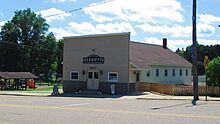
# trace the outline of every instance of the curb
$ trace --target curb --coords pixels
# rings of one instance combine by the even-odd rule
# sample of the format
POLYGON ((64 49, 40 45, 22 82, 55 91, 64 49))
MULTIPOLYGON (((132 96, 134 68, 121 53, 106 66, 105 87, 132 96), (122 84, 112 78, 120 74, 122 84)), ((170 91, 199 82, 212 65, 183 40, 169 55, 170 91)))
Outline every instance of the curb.
MULTIPOLYGON (((135 98, 138 100, 191 100, 191 101, 194 99, 182 99, 168 98, 135 98)), ((216 101, 220 101, 220 99, 217 99, 209 98, 207 101, 216 101)), ((200 99, 197 101, 206 101, 205 99, 200 99)))
POLYGON ((26 93, 0 93, 0 95, 5 95, 18 96, 33 96, 38 97, 36 96, 43 97, 47 97, 51 95, 45 94, 40 94, 26 93))
POLYGON ((178 99, 164 98, 135 98, 138 100, 193 100, 191 99, 178 99))

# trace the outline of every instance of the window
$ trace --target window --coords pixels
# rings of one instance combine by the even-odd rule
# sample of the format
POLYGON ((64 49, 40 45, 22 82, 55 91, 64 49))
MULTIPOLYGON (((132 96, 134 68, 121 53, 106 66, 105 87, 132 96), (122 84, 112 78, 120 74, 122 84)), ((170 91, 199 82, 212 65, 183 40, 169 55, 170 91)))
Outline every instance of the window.
POLYGON ((136 82, 139 82, 140 80, 140 74, 138 72, 136 75, 136 82))
POLYGON ((79 80, 79 72, 73 71, 70 73, 70 79, 73 80, 79 80))
POLYGON ((150 77, 150 70, 148 70, 147 73, 147 77, 150 77))
POLYGON ((165 71, 165 76, 168 76, 168 72, 166 68, 165 71))
POLYGON ((182 69, 179 70, 179 75, 182 76, 182 69))
POLYGON ((109 72, 108 75, 108 81, 111 82, 118 82, 118 73, 116 72, 109 72))
POLYGON ((174 77, 175 75, 175 70, 173 68, 173 73, 172 73, 174 77))
POLYGON ((186 68, 186 76, 188 76, 188 70, 186 68))
POLYGON ((98 79, 98 72, 94 72, 94 79, 98 79))
POLYGON ((93 72, 89 72, 88 74, 88 78, 91 79, 93 78, 93 72))
POLYGON ((159 69, 156 69, 156 75, 158 78, 159 74, 159 69))

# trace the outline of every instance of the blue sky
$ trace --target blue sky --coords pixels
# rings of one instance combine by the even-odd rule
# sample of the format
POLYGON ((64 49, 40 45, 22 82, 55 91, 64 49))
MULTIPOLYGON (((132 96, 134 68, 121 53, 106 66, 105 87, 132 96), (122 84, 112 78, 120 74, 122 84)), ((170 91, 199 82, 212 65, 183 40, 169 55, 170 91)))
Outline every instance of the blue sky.
MULTIPOLYGON (((131 32, 131 40, 136 41, 155 44, 162 44, 162 38, 168 38, 168 47, 173 50, 180 48, 184 48, 187 46, 192 44, 191 37, 192 31, 191 27, 192 9, 192 0, 18 0, 2 0, 0 3, 0 26, 4 25, 5 21, 11 20, 14 15, 14 11, 29 8, 39 14, 46 18, 47 22, 50 26, 49 31, 53 32, 57 38, 61 38, 65 36, 73 36, 93 34, 125 32, 131 32), (88 7, 76 12, 61 14, 63 15, 47 17, 51 15, 91 5, 95 5, 97 6, 88 7), (102 1, 109 1, 104 4, 96 5, 102 1)), ((209 45, 220 44, 220 27, 217 26, 220 24, 220 8, 219 10, 220 0, 197 0, 198 5, 197 14, 197 23, 198 41, 200 44, 209 45)))

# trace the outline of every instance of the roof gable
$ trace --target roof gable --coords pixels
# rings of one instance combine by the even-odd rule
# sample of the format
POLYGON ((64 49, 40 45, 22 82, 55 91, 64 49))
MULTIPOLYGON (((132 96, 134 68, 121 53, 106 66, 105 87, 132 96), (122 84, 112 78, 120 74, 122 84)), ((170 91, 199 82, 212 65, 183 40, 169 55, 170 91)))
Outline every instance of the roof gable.
POLYGON ((149 68, 147 67, 155 65, 172 66, 182 66, 191 67, 192 65, 192 64, 174 52, 169 49, 164 49, 162 46, 149 44, 134 42, 130 42, 130 62, 134 64, 139 68, 144 69, 149 68))

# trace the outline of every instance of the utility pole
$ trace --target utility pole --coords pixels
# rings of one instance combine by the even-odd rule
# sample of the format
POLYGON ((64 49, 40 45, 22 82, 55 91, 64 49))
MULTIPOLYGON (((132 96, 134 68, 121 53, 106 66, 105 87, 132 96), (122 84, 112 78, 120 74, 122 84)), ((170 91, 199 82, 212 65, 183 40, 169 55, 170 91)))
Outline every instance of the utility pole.
POLYGON ((194 97, 193 100, 199 100, 198 87, 198 80, 197 65, 197 42, 196 27, 196 10, 197 4, 196 6, 197 1, 195 0, 193 0, 193 15, 192 19, 193 27, 193 31, 192 36, 193 44, 192 48, 193 48, 194 53, 192 60, 193 58, 193 93, 194 97))

